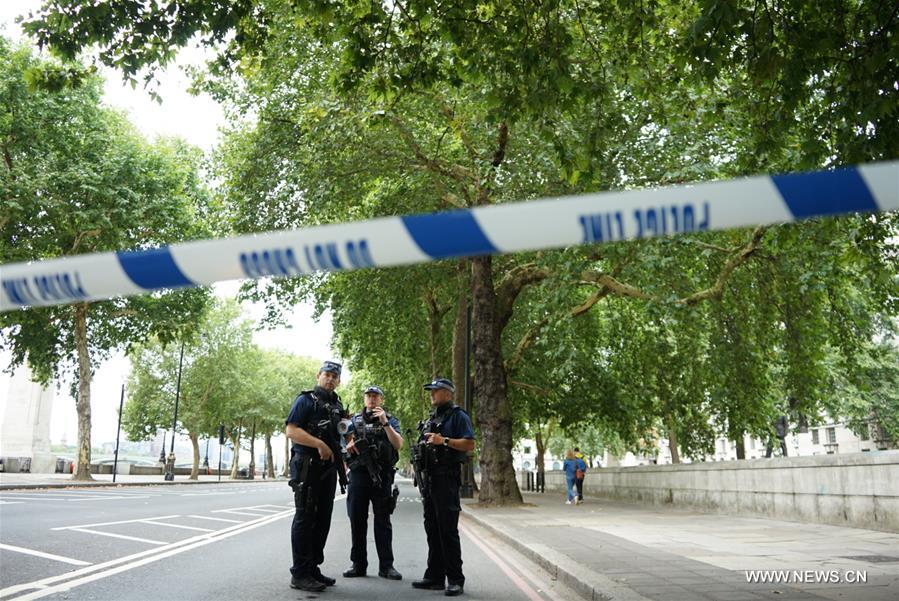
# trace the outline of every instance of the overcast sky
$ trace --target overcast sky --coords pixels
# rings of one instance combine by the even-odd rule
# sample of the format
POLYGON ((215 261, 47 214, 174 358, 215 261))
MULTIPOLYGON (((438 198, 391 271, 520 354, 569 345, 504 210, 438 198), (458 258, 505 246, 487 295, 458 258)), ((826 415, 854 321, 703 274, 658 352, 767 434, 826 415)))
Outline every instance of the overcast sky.
MULTIPOLYGON (((186 92, 189 80, 180 67, 189 64, 202 64, 204 56, 200 49, 188 49, 179 56, 178 64, 159 74, 162 104, 155 103, 139 86, 133 91, 129 85, 123 85, 119 74, 109 70, 102 71, 106 79, 104 101, 108 104, 125 110, 134 124, 150 138, 159 135, 178 135, 208 152, 216 144, 219 128, 223 123, 223 111, 213 100, 206 96, 192 96, 186 92)), ((297 354, 320 358, 331 358, 330 340, 332 331, 330 316, 326 314, 318 324, 312 320, 312 308, 305 305, 296 307, 289 319, 289 327, 256 333, 255 340, 259 345, 268 348, 280 348, 297 354)), ((115 439, 120 388, 126 379, 129 367, 127 359, 120 353, 98 367, 92 386, 92 444, 96 446, 115 439)), ((74 443, 77 433, 77 419, 73 400, 68 394, 68 386, 63 384, 56 391, 51 421, 51 441, 56 443, 65 438, 70 444, 74 443)), ((16 16, 40 7, 38 0, 0 0, 0 33, 14 39, 22 39, 21 29, 14 22, 16 16)), ((215 285, 216 294, 233 297, 240 283, 235 281, 215 285)), ((257 321, 263 314, 263 307, 245 304, 245 312, 257 321)), ((5 398, 10 377, 4 373, 0 375, 0 394, 5 398)), ((0 354, 0 367, 7 368, 9 361, 9 354, 0 354)), ((3 408, 0 404, 0 419, 3 419, 3 408)), ((288 407, 291 399, 284 399, 288 407)))

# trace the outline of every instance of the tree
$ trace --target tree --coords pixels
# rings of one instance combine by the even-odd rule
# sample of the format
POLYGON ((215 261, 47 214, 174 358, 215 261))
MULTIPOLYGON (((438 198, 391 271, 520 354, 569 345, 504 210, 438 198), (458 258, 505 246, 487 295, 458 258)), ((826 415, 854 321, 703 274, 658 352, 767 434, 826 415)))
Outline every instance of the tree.
MULTIPOLYGON (((78 66, 38 60, 24 47, 13 47, 6 39, 0 39, 0 94, 6 99, 0 117, 0 142, 4 159, 0 179, 0 260, 7 262, 35 260, 83 253, 144 248, 209 234, 201 219, 209 199, 198 173, 199 151, 173 139, 148 144, 122 116, 101 106, 101 81, 78 66)), ((93 367, 113 350, 126 348, 153 335, 167 342, 190 330, 206 303, 207 291, 196 289, 94 303, 77 302, 69 306, 27 309, 0 315, 0 345, 12 352, 12 367, 28 362, 37 379, 43 383, 64 373, 74 374, 79 446, 75 479, 90 479, 90 386, 93 367)))
MULTIPOLYGON (((850 3, 815 8, 721 0, 698 4, 574 2, 387 3, 249 2, 174 15, 156 4, 103 14, 55 5, 26 25, 38 38, 67 53, 97 43, 129 73, 167 58, 159 52, 197 32, 213 37, 236 33, 220 57, 243 79, 237 83, 221 65, 214 67, 208 86, 240 110, 260 106, 255 123, 236 133, 226 151, 227 187, 251 192, 236 202, 237 228, 280 227, 490 204, 556 194, 701 180, 768 170, 782 171, 896 157, 896 15, 890 6, 850 3)), ((520 500, 511 468, 511 446, 527 388, 537 386, 556 408, 564 399, 579 399, 622 438, 635 446, 660 432, 668 436, 673 453, 701 454, 713 432, 707 421, 714 413, 731 435, 759 428, 775 393, 790 390, 805 411, 821 404, 813 377, 826 358, 818 343, 836 343, 848 371, 854 347, 874 333, 862 321, 891 310, 888 290, 896 288, 895 267, 886 263, 896 216, 826 220, 809 224, 508 257, 477 257, 463 264, 436 264, 457 287, 409 308, 388 340, 420 374, 423 354, 411 355, 407 339, 438 339, 471 290, 475 341, 475 398, 481 431, 482 501, 504 503, 520 500), (713 359, 708 347, 751 338, 733 324, 773 274, 779 311, 762 310, 748 319, 770 327, 757 342, 757 358, 736 352, 713 359), (867 276, 849 297, 862 299, 860 313, 823 289, 846 285, 835 266, 847 260, 867 276), (742 364, 757 368, 759 356, 772 364, 745 379, 756 389, 741 396, 732 394, 736 383, 712 373, 725 360, 730 374, 742 364), (830 240, 840 243, 819 268, 802 269, 830 240), (829 310, 852 342, 842 343, 819 313, 829 310), (593 345, 574 333, 580 329, 600 335, 593 345), (654 360, 661 356, 678 368, 672 374, 654 360), (442 317, 424 322, 441 328, 422 331, 422 315, 442 317), (554 373, 549 387, 534 383, 554 373)), ((350 274, 274 283, 264 291, 287 301, 309 295, 337 310, 350 274)), ((339 334, 368 366, 379 349, 353 343, 349 332, 339 334)), ((383 306, 399 303, 405 287, 385 284, 383 306)))
MULTIPOLYGON (((228 421, 235 408, 235 399, 244 399, 257 391, 261 382, 246 376, 258 369, 260 352, 252 345, 252 323, 242 316, 239 306, 233 301, 217 301, 204 316, 194 336, 184 342, 177 429, 190 437, 193 448, 193 466, 190 479, 197 479, 200 459, 199 437, 216 435, 220 421, 228 421)), ((131 440, 146 440, 156 435, 157 430, 170 428, 175 403, 181 348, 177 343, 164 345, 157 339, 137 347, 132 354, 128 401, 125 406, 123 425, 131 440)), ((250 410, 271 420, 264 406, 256 403, 250 410)))

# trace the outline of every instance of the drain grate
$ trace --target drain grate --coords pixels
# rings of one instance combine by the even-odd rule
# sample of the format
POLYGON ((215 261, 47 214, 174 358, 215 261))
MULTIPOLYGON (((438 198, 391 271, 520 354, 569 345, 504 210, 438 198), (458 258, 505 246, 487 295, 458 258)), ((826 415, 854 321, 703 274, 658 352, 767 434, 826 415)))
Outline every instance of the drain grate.
POLYGON ((884 563, 899 562, 899 557, 895 556, 881 555, 863 555, 859 556, 843 556, 843 558, 853 560, 872 563, 884 563))

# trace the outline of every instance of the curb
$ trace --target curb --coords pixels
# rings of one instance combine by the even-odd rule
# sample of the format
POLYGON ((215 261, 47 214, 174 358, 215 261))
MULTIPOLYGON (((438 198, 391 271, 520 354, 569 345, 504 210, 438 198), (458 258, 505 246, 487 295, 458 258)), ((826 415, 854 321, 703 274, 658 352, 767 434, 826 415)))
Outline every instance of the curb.
POLYGON ((553 578, 563 583, 588 601, 652 601, 633 590, 574 561, 569 557, 545 545, 537 543, 522 543, 510 532, 490 522, 486 518, 476 515, 476 511, 463 504, 462 511, 466 518, 489 531, 549 572, 553 578))
POLYGON ((0 491, 21 490, 58 489, 83 488, 112 488, 125 487, 189 485, 264 482, 278 482, 278 479, 252 480, 229 480, 197 481, 190 480, 178 481, 164 481, 112 482, 98 481, 94 482, 72 481, 31 484, 26 483, 18 484, 0 484, 0 491))

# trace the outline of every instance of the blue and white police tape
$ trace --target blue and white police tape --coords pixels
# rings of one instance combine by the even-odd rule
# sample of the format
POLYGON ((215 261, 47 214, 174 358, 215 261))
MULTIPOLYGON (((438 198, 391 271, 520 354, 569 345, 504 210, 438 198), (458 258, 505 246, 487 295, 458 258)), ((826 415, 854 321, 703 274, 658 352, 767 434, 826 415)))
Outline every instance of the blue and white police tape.
POLYGON ((316 272, 402 265, 456 257, 535 250, 794 221, 814 217, 859 212, 899 210, 899 161, 832 170, 777 176, 763 176, 674 187, 590 194, 473 208, 442 213, 384 218, 222 239, 183 243, 152 250, 93 254, 0 266, 0 312, 30 306, 44 306, 140 294, 159 289, 201 285, 232 279, 299 276, 316 272))

